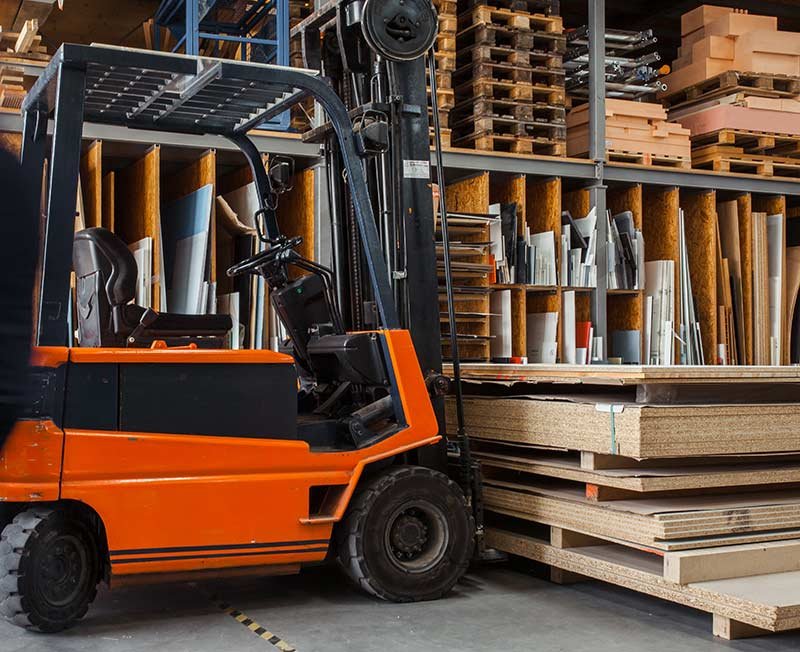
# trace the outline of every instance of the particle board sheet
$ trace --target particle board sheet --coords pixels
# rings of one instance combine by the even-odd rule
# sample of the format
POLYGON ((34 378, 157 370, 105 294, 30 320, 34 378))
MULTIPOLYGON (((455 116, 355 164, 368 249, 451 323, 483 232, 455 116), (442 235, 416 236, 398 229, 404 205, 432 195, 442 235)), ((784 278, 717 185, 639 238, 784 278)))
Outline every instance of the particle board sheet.
POLYGON ((580 461, 574 455, 541 451, 527 452, 523 449, 502 450, 498 447, 485 447, 478 444, 472 455, 481 462, 483 468, 492 468, 508 470, 641 493, 650 493, 727 487, 734 488, 793 483, 800 483, 800 459, 794 462, 776 462, 766 461, 757 463, 709 464, 686 466, 671 466, 666 460, 661 467, 589 470, 581 467, 580 461))
POLYGON ((728 544, 724 537, 796 530, 800 527, 800 489, 720 495, 628 499, 598 503, 590 501, 581 489, 567 483, 529 481, 524 484, 486 479, 484 497, 487 510, 507 514, 535 522, 576 531, 591 535, 664 550, 666 543, 705 540, 692 548, 704 547, 728 544))
POLYGON ((613 544, 563 549, 557 548, 542 540, 500 528, 488 528, 486 535, 487 545, 506 552, 531 559, 571 572, 634 590, 773 632, 791 630, 800 627, 800 571, 693 583, 684 586, 662 577, 660 561, 652 555, 613 544))
MULTIPOLYGON (((607 401, 579 396, 560 395, 504 398, 470 396, 464 398, 464 415, 468 434, 482 439, 618 455, 642 459, 646 458, 788 452, 800 450, 800 430, 797 426, 800 415, 800 404, 660 406, 620 403, 612 397, 607 401)), ((448 425, 456 423, 454 401, 446 401, 448 425)))
POLYGON ((700 325, 702 342, 706 364, 714 364, 716 360, 716 345, 718 340, 717 325, 717 273, 716 256, 717 228, 716 193, 711 190, 698 193, 681 192, 681 201, 685 214, 686 245, 689 262, 692 289, 696 308, 696 318, 700 325))
MULTIPOLYGON (((607 365, 576 365, 467 363, 462 366, 462 377, 466 380, 508 382, 574 384, 618 386, 653 385, 696 385, 713 384, 717 385, 767 383, 800 383, 800 366, 749 366, 745 367, 717 366, 673 366, 607 365)), ((443 372, 452 376, 452 365, 446 364, 443 372)))

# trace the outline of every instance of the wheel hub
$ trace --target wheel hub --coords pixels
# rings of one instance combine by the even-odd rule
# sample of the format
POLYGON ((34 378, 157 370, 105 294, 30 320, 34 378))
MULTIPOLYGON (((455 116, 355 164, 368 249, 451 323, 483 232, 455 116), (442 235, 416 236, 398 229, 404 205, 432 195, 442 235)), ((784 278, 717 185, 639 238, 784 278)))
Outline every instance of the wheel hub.
POLYGON ((69 604, 78 594, 81 590, 86 577, 87 567, 85 554, 80 543, 74 536, 64 535, 52 539, 43 553, 39 571, 39 580, 38 584, 42 595, 51 605, 58 606, 69 604))
POLYGON ((407 556, 411 556, 422 551, 428 540, 428 529, 420 517, 407 513, 398 518, 392 529, 391 540, 396 552, 407 556))
POLYGON ((438 506, 424 499, 420 499, 407 502, 396 509, 388 521, 384 536, 386 553, 391 562, 407 573, 423 573, 435 567, 446 556, 450 538, 446 516, 438 506))

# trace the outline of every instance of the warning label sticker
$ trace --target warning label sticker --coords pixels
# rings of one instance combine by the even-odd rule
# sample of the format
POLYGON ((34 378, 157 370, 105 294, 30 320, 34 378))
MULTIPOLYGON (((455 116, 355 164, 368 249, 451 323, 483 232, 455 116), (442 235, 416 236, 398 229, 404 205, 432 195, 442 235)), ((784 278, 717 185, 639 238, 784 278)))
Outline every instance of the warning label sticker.
POLYGON ((403 160, 404 174, 404 178, 411 179, 430 179, 430 162, 425 160, 403 160))

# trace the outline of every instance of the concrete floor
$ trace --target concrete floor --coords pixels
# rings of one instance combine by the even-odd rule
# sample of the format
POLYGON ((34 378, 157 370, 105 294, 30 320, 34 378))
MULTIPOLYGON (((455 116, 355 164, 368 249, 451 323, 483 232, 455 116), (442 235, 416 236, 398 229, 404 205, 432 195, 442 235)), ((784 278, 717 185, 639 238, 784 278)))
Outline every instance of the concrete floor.
POLYGON ((710 615, 597 582, 560 587, 504 565, 475 569, 450 597, 439 602, 405 605, 378 603, 353 591, 333 569, 313 569, 295 577, 219 581, 212 584, 132 587, 101 593, 85 621, 68 633, 52 636, 34 635, 0 622, 0 651, 10 652, 274 652, 275 648, 220 611, 207 596, 213 592, 303 652, 395 652, 417 650, 472 652, 492 650, 536 652, 696 652, 742 651, 797 652, 800 648, 800 634, 780 635, 729 643, 712 638, 710 615))

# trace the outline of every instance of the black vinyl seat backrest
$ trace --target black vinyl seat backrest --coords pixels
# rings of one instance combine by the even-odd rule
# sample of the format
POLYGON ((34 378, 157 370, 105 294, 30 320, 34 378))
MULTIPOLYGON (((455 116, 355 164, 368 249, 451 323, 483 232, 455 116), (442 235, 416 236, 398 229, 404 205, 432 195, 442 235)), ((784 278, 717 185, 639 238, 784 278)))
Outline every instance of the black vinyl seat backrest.
POLYGON ((110 307, 126 305, 134 299, 138 270, 135 258, 123 241, 109 230, 101 227, 93 227, 82 230, 75 235, 73 254, 74 271, 79 279, 98 272, 104 282, 105 295, 110 307))
POLYGON ((73 266, 77 281, 77 306, 80 343, 81 347, 118 346, 148 346, 156 340, 164 340, 170 345, 180 345, 193 342, 203 346, 219 347, 233 324, 229 315, 185 315, 162 313, 134 304, 138 274, 138 268, 135 258, 122 239, 107 229, 100 227, 93 227, 76 232, 73 247, 73 266))

